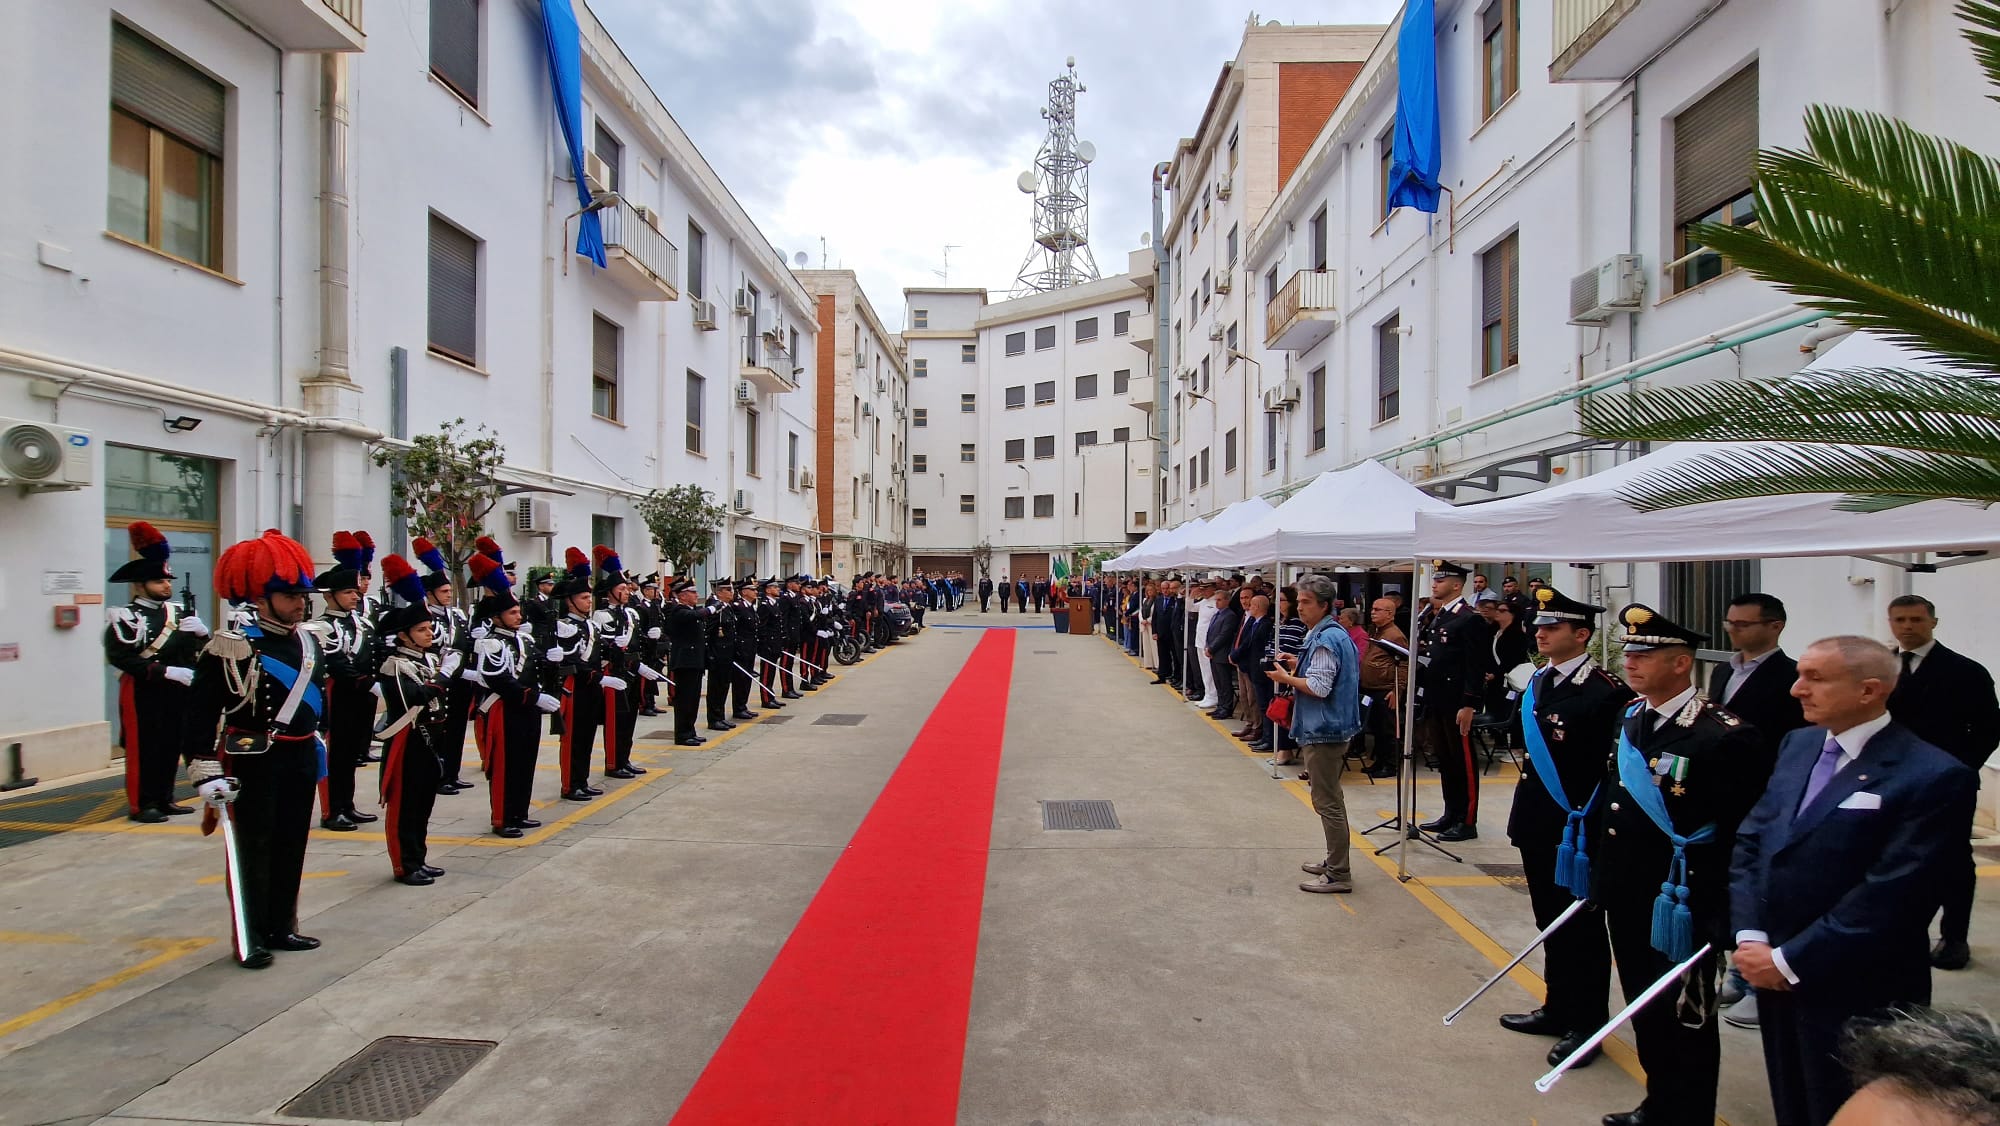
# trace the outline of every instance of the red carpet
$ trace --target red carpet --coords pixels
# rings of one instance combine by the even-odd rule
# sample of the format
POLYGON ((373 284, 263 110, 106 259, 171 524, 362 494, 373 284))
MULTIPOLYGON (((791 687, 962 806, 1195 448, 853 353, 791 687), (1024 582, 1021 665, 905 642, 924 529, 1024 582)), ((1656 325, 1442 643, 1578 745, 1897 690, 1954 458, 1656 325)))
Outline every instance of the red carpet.
POLYGON ((993 805, 1016 633, 994 630, 981 640, 931 715, 671 1123, 675 1126, 706 1124, 857 1126, 876 1123, 916 1126, 955 1123, 987 865, 993 805))

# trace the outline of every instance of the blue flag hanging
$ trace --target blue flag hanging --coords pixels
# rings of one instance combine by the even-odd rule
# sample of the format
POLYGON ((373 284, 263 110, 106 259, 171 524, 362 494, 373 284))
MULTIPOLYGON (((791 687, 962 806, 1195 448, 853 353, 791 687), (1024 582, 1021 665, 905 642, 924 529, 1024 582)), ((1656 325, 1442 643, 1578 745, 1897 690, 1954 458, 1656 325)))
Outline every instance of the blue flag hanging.
POLYGON ((1434 0, 1407 0, 1398 40, 1398 96, 1392 146, 1388 208, 1408 207, 1434 215, 1439 209, 1441 160, 1434 0))
MULTIPOLYGON (((581 81, 580 32, 570 0, 541 0, 541 12, 555 108, 569 157, 580 208, 588 207, 592 195, 586 180, 584 162, 581 81)), ((607 263, 599 215, 591 210, 580 215, 575 252, 603 268, 607 263)))

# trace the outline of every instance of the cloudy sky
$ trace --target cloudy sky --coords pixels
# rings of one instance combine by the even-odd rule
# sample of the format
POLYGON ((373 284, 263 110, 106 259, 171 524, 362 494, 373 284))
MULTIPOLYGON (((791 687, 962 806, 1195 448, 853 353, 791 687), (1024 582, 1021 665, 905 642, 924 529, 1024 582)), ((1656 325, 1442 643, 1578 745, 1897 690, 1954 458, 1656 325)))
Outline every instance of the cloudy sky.
MULTIPOLYGON (((889 327, 901 328, 903 286, 939 284, 950 244, 949 284, 1009 291, 1029 248, 1031 200, 1013 182, 1029 167, 1046 130, 1037 110, 1072 53, 1086 91, 1078 100, 1079 135, 1099 149, 1091 182, 1092 240, 1101 274, 1116 274, 1151 223, 1150 172, 1180 137, 1193 132, 1220 66, 1235 55, 1249 11, 1204 0, 956 0, 949 4, 862 0, 587 0, 773 244, 820 267, 823 238, 827 266, 853 268, 889 327)), ((1381 24, 1394 16, 1400 0, 1289 0, 1256 13, 1260 21, 1381 24)))

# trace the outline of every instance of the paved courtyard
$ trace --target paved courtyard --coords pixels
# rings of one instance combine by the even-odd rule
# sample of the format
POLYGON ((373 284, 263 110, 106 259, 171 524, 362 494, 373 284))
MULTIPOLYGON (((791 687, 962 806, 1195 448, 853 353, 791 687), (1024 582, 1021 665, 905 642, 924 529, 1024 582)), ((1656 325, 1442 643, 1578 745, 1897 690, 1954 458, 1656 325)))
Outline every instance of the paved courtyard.
MULTIPOLYGON (((1531 1005, 1540 979, 1524 967, 1448 1030, 1439 1019, 1534 933, 1503 826, 1516 775, 1503 759, 1484 778, 1484 835, 1453 860, 1417 847, 1400 883, 1387 831, 1362 839, 1353 896, 1308 896, 1295 890, 1319 834, 1304 793, 1150 678, 1104 638, 1055 635, 1039 619, 958 613, 767 719, 684 751, 643 718, 637 758, 652 771, 584 806, 558 801, 548 761, 535 788, 542 828, 515 842, 486 836, 484 787, 438 801, 432 860, 450 873, 428 889, 391 883, 381 833, 313 833, 301 925, 326 945, 251 974, 229 963, 219 844, 180 819, 164 827, 82 820, 59 831, 30 831, 51 795, 32 791, 0 801, 0 950, 0 1123, 281 1123, 313 1121, 282 1109, 380 1037, 470 1040, 473 1064, 414 1119, 425 1124, 908 1123, 1586 1123, 1640 1101, 1637 1061, 1627 1045, 1538 1096, 1548 1041, 1504 1033, 1493 1018, 1531 1005), (1046 830, 1040 802, 1110 800, 1117 829, 1046 830)), ((1971 971, 1937 975, 1940 1002, 2000 1007, 2000 915, 1990 881, 1981 885, 1971 971)), ((1725 1028, 1721 1116, 1736 1126, 1771 1122, 1755 1033, 1725 1028)), ((1395 788, 1350 773, 1345 793, 1357 829, 1391 815, 1395 788)), ((1418 786, 1425 817, 1437 795, 1434 776, 1418 786)))

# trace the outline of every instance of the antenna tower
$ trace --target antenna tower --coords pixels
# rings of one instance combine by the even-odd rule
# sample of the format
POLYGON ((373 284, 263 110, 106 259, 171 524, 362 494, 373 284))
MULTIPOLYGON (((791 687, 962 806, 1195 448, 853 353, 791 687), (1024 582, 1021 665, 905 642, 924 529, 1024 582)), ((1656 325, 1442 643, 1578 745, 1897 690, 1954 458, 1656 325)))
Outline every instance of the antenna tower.
POLYGON ((1034 244, 1023 263, 1016 282, 1016 294, 1054 291, 1100 278, 1088 241, 1089 165, 1097 153, 1090 141, 1077 141, 1075 121, 1076 97, 1087 89, 1077 80, 1074 56, 1067 58, 1065 72, 1049 84, 1048 103, 1040 112, 1048 124, 1048 133, 1036 156, 1034 169, 1021 174, 1016 183, 1020 190, 1035 197, 1033 213, 1034 244))

